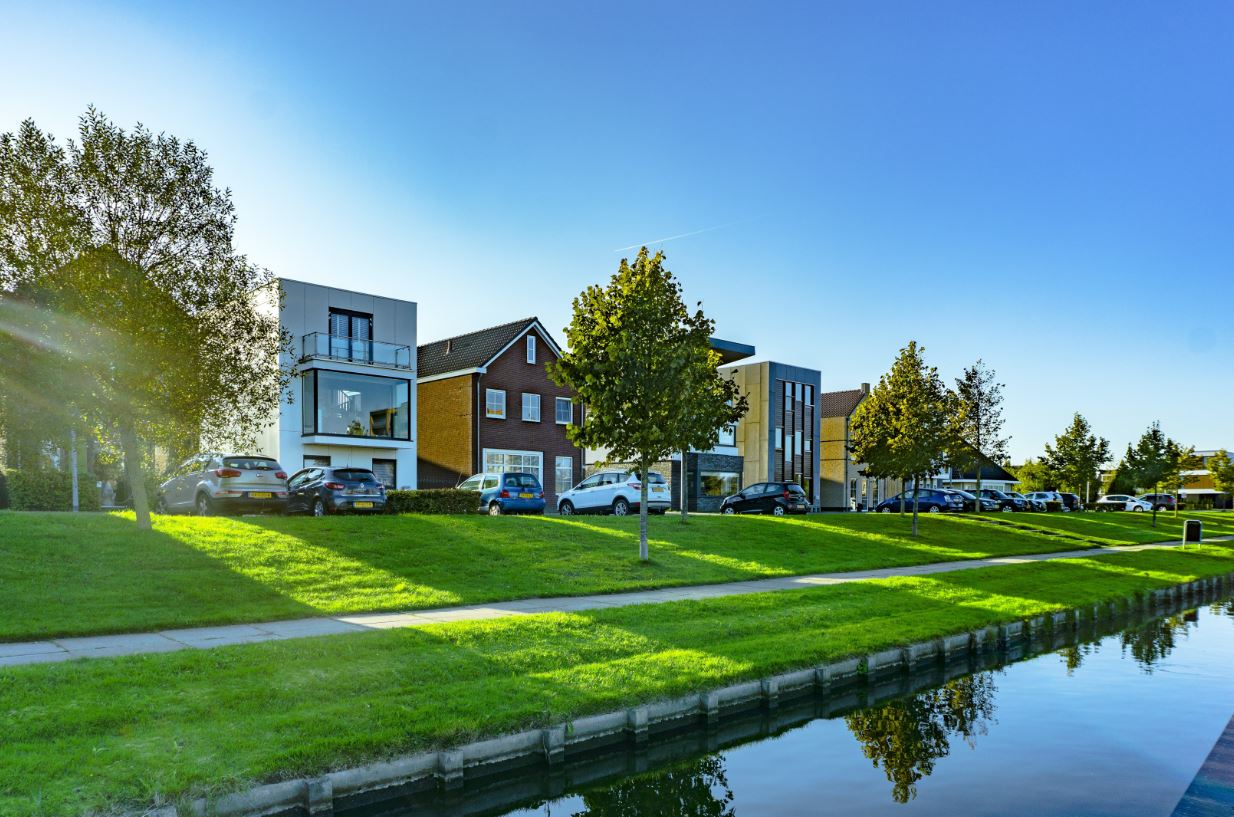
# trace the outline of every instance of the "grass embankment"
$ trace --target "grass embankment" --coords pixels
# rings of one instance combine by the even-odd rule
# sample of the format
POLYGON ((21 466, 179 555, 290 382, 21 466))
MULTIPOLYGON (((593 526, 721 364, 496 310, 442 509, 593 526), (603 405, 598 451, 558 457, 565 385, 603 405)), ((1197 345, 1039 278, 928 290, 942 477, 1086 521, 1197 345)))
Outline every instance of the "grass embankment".
MULTIPOLYGON (((821 515, 799 518, 697 516, 684 526, 673 516, 651 518, 651 564, 637 560, 637 519, 461 516, 238 518, 160 517, 151 533, 136 531, 130 515, 0 513, 0 642, 373 611, 403 610, 542 596, 580 595, 819 572, 843 571, 1074 549, 1083 543, 1027 531, 970 523, 967 519, 924 515, 919 538, 909 536, 909 520, 895 515, 821 515)), ((1045 524, 1054 516, 1017 514, 1016 521, 1045 524)), ((1163 526, 1156 536, 1177 539, 1177 530, 1163 526)))
MULTIPOLYGON (((1188 519, 1200 519, 1203 523, 1205 537, 1234 535, 1234 513, 1210 512, 1181 512, 1177 518, 1171 513, 1158 513, 1156 527, 1152 527, 1152 513, 1111 512, 1008 514, 999 513, 982 515, 978 521, 1008 523, 1017 527, 1027 527, 1077 537, 1091 544, 1112 545, 1136 544, 1180 540, 1183 534, 1183 523, 1188 519)), ((969 515, 964 518, 971 520, 976 517, 969 515)))
POLYGON ((1 669, 0 813, 14 817, 50 817, 209 791, 217 793, 264 781, 323 772, 389 755, 446 745, 715 686, 994 623, 1013 620, 1234 570, 1234 548, 1208 547, 1142 552, 728 598, 453 624, 167 654, 1 669))

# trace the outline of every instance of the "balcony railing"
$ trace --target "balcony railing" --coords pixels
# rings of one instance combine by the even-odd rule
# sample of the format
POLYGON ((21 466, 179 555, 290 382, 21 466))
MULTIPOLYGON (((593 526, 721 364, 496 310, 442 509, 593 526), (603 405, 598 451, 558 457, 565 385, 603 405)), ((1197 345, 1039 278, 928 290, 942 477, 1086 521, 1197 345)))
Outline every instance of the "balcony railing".
POLYGON ((317 359, 325 359, 404 369, 412 369, 412 350, 410 346, 371 340, 331 335, 326 333, 314 332, 302 337, 302 360, 317 359))

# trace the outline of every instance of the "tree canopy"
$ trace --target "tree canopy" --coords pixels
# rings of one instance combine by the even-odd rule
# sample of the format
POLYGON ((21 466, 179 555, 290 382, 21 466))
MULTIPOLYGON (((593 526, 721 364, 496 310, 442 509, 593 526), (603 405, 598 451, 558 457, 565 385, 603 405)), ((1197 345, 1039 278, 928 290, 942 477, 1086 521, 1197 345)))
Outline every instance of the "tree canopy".
MULTIPOLYGON (((1109 441, 1094 434, 1089 423, 1083 415, 1076 411, 1070 425, 1060 434, 1055 437, 1054 444, 1045 446, 1044 467, 1058 486, 1066 488, 1079 495, 1083 495, 1092 486, 1101 487, 1100 471, 1110 459, 1109 441)), ((1044 486, 1031 490, 1044 490, 1044 486)))
POLYGON ((1220 492, 1234 494, 1234 459, 1231 458, 1226 450, 1222 449, 1208 459, 1207 468, 1211 474, 1215 490, 1220 492))
MULTIPOLYGON (((1002 415, 1002 383, 997 382, 994 371, 979 360, 965 369, 962 376, 956 379, 954 410, 951 416, 954 439, 949 458, 953 465, 974 468, 976 473, 976 490, 981 493, 982 467, 985 457, 998 462, 1006 459, 1009 439, 1002 434, 1004 419, 1002 415)), ((978 501, 975 506, 975 512, 980 513, 982 504, 978 501)))

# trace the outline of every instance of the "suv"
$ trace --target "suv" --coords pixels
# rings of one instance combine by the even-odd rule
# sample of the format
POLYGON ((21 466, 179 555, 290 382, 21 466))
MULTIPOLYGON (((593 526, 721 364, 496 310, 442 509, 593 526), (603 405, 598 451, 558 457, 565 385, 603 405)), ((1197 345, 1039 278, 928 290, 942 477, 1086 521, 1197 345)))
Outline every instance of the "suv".
POLYGON ((346 511, 373 512, 384 512, 386 505, 385 488, 370 469, 340 466, 336 467, 311 467, 303 469, 292 476, 288 482, 288 513, 307 512, 317 516, 346 511))
POLYGON ((1084 510, 1084 505, 1079 495, 1072 493, 1059 493, 1068 511, 1076 512, 1084 510))
POLYGON ((525 472, 499 472, 473 475, 458 486, 458 490, 473 491, 480 494, 479 510, 493 516, 524 513, 543 514, 545 507, 544 492, 539 480, 535 475, 525 472))
POLYGON ((208 453, 195 456, 182 463, 160 487, 155 506, 157 512, 194 512, 203 516, 229 511, 282 512, 286 507, 288 494, 286 483, 287 475, 275 459, 260 456, 208 453))
POLYGON ((1030 510, 1029 501, 1022 497, 993 489, 984 489, 979 493, 983 499, 992 500, 997 504, 997 509, 1003 512, 1017 512, 1030 510))
MULTIPOLYGON (((638 473, 627 471, 602 471, 587 478, 573 488, 561 494, 558 501, 558 510, 561 515, 569 515, 587 513, 611 513, 618 516, 624 516, 639 510, 641 498, 642 481, 638 473)), ((664 514, 671 506, 671 491, 663 475, 650 471, 648 479, 648 512, 654 514, 664 514)))
MULTIPOLYGON (((918 509, 930 513, 937 513, 946 511, 959 512, 963 511, 964 503, 962 497, 957 493, 939 489, 922 487, 918 493, 918 509)), ((911 513, 913 506, 913 492, 910 490, 884 500, 875 507, 876 512, 888 513, 899 510, 901 497, 903 497, 905 510, 911 513)))
POLYGON ((1038 501, 1044 503, 1047 511, 1066 511, 1070 510, 1067 506, 1061 494, 1054 491, 1040 491, 1027 494, 1027 499, 1038 501))
POLYGON ((1176 496, 1169 494, 1147 494, 1137 498, 1152 505, 1155 510, 1162 511, 1171 511, 1175 509, 1177 502, 1176 496))
POLYGON ((754 484, 736 494, 724 498, 720 507, 720 513, 728 515, 743 513, 768 513, 778 516, 794 513, 806 514, 811 507, 807 494, 801 486, 794 482, 771 482, 754 484))

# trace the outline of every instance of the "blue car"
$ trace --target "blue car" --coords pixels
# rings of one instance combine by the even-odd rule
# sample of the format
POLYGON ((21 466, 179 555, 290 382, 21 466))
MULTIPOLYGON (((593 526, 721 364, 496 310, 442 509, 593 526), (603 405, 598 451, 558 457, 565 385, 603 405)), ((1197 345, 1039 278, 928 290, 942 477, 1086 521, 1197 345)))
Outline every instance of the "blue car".
POLYGON ((546 505, 543 489, 537 477, 527 472, 478 473, 457 486, 459 490, 475 491, 480 493, 479 510, 493 516, 508 514, 543 514, 546 505))
MULTIPOLYGON (((947 512, 962 512, 964 508, 964 499, 955 492, 923 487, 919 491, 917 502, 919 511, 932 513, 947 512)), ((901 495, 898 494, 883 501, 875 507, 875 511, 883 513, 899 512, 901 495)), ((911 513, 913 506, 913 495, 911 490, 903 493, 905 511, 911 513)))

